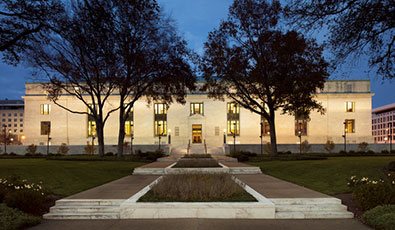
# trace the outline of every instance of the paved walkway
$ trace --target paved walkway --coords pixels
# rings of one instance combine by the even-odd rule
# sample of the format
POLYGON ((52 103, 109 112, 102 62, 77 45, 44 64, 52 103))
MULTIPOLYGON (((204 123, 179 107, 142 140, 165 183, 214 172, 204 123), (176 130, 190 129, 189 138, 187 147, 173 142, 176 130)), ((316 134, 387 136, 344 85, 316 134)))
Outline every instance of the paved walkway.
POLYGON ((240 230, 259 230, 265 229, 270 230, 304 230, 308 229, 317 230, 364 230, 371 229, 354 219, 341 219, 319 220, 273 220, 229 219, 159 219, 153 220, 148 220, 66 220, 45 220, 42 224, 32 228, 38 230, 91 230, 112 230, 116 229, 123 230, 165 230, 169 229, 180 230, 240 230))
POLYGON ((315 191, 292 183, 284 181, 274 177, 263 174, 256 175, 237 175, 236 177, 264 196, 268 198, 329 198, 330 196, 315 191))
POLYGON ((108 183, 73 195, 64 199, 128 199, 136 193, 159 177, 154 175, 130 175, 114 181, 108 183))

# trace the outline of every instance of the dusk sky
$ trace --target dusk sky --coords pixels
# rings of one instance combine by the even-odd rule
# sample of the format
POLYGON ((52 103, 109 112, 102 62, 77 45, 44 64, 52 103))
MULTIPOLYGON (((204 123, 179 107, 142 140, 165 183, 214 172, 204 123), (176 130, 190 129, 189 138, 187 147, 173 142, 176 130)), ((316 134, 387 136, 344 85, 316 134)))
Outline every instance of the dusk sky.
MULTIPOLYGON (((190 48, 196 51, 197 53, 202 54, 203 50, 203 45, 209 32, 218 26, 221 20, 226 18, 229 7, 233 0, 158 0, 167 15, 168 14, 176 21, 179 31, 188 42, 190 48)), ((371 89, 374 94, 373 99, 373 108, 395 102, 395 81, 383 80, 376 76, 374 69, 370 71, 365 56, 348 62, 342 65, 335 73, 331 73, 330 79, 339 79, 343 80, 350 79, 371 79, 371 89)), ((24 93, 24 83, 31 80, 32 70, 27 67, 23 64, 15 67, 0 63, 0 82, 1 88, 0 95, 0 99, 8 98, 9 99, 21 99, 24 93)))

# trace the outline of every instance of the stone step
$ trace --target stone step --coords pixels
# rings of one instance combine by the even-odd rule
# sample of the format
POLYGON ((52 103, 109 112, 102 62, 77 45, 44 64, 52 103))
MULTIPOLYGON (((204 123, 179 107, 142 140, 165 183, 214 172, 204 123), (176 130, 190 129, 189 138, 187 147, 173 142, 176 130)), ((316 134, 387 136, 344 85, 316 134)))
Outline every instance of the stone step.
POLYGON ((308 219, 337 219, 350 218, 354 218, 354 214, 350 212, 344 211, 340 211, 336 212, 304 212, 305 218, 308 219))
POLYGON ((281 212, 291 212, 300 211, 304 212, 313 211, 347 211, 347 207, 343 205, 339 204, 310 204, 306 205, 276 205, 276 211, 281 212))
POLYGON ((62 199, 56 201, 56 206, 118 206, 125 201, 121 199, 62 199))
POLYGON ((309 205, 324 204, 322 205, 328 204, 326 205, 333 204, 341 204, 341 200, 336 198, 271 198, 270 200, 276 205, 309 205))
POLYGON ((59 206, 57 205, 50 208, 50 213, 85 213, 89 212, 91 213, 95 212, 110 213, 118 213, 119 211, 119 206, 72 206, 68 205, 64 206, 59 206))
POLYGON ((43 218, 46 219, 119 219, 119 213, 101 213, 97 212, 98 213, 58 213, 48 213, 43 215, 43 218))
POLYGON ((277 219, 339 219, 352 218, 354 217, 353 213, 345 211, 340 211, 338 212, 276 212, 275 217, 277 219))

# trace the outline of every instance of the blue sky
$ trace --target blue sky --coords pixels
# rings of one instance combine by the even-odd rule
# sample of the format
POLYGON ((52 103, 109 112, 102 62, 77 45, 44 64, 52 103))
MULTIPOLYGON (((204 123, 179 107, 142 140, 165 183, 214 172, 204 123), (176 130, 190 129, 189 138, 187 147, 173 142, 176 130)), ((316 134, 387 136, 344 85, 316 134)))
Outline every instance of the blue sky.
MULTIPOLYGON (((201 54, 203 50, 203 45, 209 32, 218 26, 221 20, 226 18, 229 7, 234 0, 157 0, 165 12, 170 15, 176 22, 179 31, 185 38, 188 42, 190 48, 201 54)), ((365 57, 361 57, 357 59, 349 59, 346 63, 339 67, 337 71, 331 74, 331 79, 370 79, 372 92, 376 95, 373 96, 373 107, 377 107, 383 105, 395 102, 395 81, 384 80, 377 78, 374 70, 370 71, 365 57)), ((31 80, 32 70, 22 64, 16 67, 10 66, 0 62, 0 86, 1 84, 0 98, 19 99, 24 93, 24 83, 31 80)))

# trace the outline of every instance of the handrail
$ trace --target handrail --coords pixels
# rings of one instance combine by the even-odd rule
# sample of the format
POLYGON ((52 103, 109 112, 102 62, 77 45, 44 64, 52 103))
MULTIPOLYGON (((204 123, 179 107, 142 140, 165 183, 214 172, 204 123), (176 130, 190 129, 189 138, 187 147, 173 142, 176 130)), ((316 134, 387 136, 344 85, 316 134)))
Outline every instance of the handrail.
POLYGON ((207 154, 207 149, 206 140, 204 138, 204 144, 205 154, 207 154))

